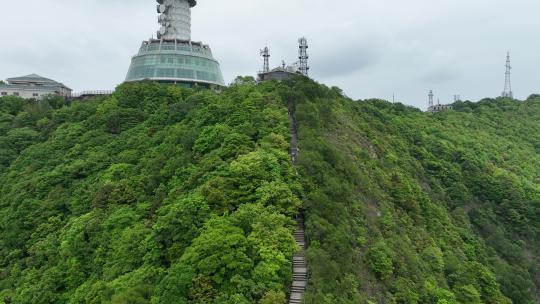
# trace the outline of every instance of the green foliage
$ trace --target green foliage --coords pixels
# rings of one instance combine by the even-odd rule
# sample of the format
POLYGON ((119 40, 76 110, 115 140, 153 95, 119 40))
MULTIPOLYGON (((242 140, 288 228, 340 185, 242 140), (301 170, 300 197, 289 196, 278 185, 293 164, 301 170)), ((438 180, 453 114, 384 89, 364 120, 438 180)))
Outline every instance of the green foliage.
POLYGON ((391 251, 383 241, 379 241, 374 245, 370 248, 366 254, 366 263, 370 270, 376 274, 380 279, 384 279, 392 275, 394 269, 393 264, 392 257, 393 255, 391 251))
POLYGON ((487 99, 478 103, 458 102, 454 110, 435 114, 423 113, 413 108, 380 100, 352 101, 342 96, 340 92, 305 80, 298 79, 286 83, 292 90, 283 94, 293 100, 300 133, 300 169, 306 200, 307 232, 312 243, 309 249, 310 273, 309 303, 511 303, 537 303, 540 284, 540 232, 538 212, 540 165, 540 99, 533 94, 526 102, 504 99, 487 99), (349 293, 342 282, 345 277, 349 278, 347 286, 355 291, 349 293), (361 296, 361 300, 353 300, 355 292, 361 296))
POLYGON ((257 84, 253 78, 243 77, 221 93, 191 90, 148 82, 122 84, 111 97, 69 104, 53 98, 38 103, 13 97, 0 97, 0 303, 95 303, 212 304, 285 303, 292 276, 292 255, 297 250, 292 234, 294 223, 291 219, 302 207, 306 214, 310 282, 306 303, 350 304, 357 303, 487 303, 492 304, 537 303, 540 284, 540 98, 533 94, 524 102, 506 99, 487 99, 477 103, 458 102, 453 110, 432 115, 410 107, 378 100, 351 101, 337 88, 329 88, 303 78, 257 84), (300 153, 298 172, 290 165, 288 106, 290 100, 298 122, 300 153))
POLYGON ((300 207, 301 186, 287 155, 288 127, 287 107, 277 91, 285 89, 276 84, 235 86, 219 94, 207 91, 199 92, 147 82, 122 84, 110 98, 67 105, 54 97, 38 103, 11 97, 0 98, 0 263, 0 302, 14 303, 254 303, 283 300, 292 276, 292 256, 296 248, 292 234, 294 223, 290 218, 300 207))
POLYGON ((263 297, 259 303, 260 304, 284 304, 286 301, 286 297, 284 293, 282 292, 270 291, 263 297))

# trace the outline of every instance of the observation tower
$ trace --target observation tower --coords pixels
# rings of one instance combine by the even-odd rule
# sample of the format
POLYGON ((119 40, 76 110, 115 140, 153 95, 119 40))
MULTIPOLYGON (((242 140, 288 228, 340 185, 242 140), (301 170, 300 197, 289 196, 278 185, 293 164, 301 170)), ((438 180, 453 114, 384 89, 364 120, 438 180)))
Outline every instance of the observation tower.
POLYGON ((160 27, 157 33, 157 39, 152 38, 147 41, 143 41, 137 55, 133 56, 129 70, 126 77, 126 82, 146 80, 151 80, 163 83, 177 84, 185 87, 202 86, 211 88, 225 86, 219 63, 213 56, 209 46, 200 42, 191 41, 191 9, 197 4, 197 0, 157 0, 158 23, 160 27))

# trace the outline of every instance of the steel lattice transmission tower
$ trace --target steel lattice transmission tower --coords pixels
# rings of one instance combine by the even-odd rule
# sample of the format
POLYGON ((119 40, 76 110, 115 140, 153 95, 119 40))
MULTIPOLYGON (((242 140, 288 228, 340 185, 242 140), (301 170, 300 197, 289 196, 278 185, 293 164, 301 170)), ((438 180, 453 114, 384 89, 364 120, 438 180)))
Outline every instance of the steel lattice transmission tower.
POLYGON ((510 52, 507 53, 506 64, 505 83, 504 92, 503 90, 502 97, 504 97, 513 98, 513 95, 511 83, 511 69, 512 69, 511 65, 511 61, 510 52))
POLYGON ((260 51, 261 56, 264 58, 264 63, 262 72, 265 73, 269 72, 270 71, 269 62, 270 54, 269 49, 270 48, 266 47, 260 51))
POLYGON ((305 76, 308 76, 310 67, 308 65, 308 61, 309 57, 307 53, 308 45, 307 38, 303 37, 298 40, 299 44, 299 72, 305 76))
POLYGON ((428 104, 429 109, 432 109, 434 106, 434 95, 433 90, 430 90, 428 95, 429 99, 429 106, 428 104))

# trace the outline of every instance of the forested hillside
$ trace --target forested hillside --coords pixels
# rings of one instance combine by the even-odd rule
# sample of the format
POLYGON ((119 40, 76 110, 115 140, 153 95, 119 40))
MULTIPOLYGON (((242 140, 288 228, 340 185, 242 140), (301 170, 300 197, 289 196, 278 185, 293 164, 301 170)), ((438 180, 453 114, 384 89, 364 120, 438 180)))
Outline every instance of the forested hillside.
POLYGON ((336 88, 328 88, 305 79, 257 84, 245 79, 219 93, 165 86, 147 82, 121 85, 111 97, 66 105, 56 98, 37 103, 10 97, 0 98, 0 303, 60 303, 283 304, 289 291, 292 269, 294 216, 303 209, 306 217, 310 279, 306 303, 320 304, 393 303, 473 304, 540 303, 540 95, 523 102, 503 99, 457 104, 455 110, 434 114, 380 100, 352 101, 336 88), (290 163, 288 103, 293 103, 299 134, 300 158, 296 169, 290 163))
POLYGON ((306 198, 307 221, 310 244, 311 285, 308 303, 518 303, 540 303, 540 110, 540 96, 532 96, 524 102, 505 99, 458 103, 455 110, 434 114, 423 113, 416 109, 379 100, 355 102, 342 98, 337 89, 329 90, 307 82, 294 84, 301 152, 300 166, 306 198))
POLYGON ((11 98, 1 98, 0 170, 0 303, 282 303, 291 278, 292 253, 297 249, 292 234, 295 223, 292 219, 300 205, 300 185, 288 155, 288 112, 274 85, 233 87, 221 94, 192 91, 150 83, 121 85, 111 98, 64 106, 55 99, 37 104, 11 98))

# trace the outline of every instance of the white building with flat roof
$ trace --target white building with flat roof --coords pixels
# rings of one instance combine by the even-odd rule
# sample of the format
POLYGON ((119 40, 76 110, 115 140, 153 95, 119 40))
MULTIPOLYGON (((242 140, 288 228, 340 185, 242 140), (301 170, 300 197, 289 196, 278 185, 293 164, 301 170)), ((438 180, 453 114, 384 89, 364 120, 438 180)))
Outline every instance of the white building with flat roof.
POLYGON ((72 90, 63 84, 36 74, 31 74, 25 76, 12 78, 8 78, 4 84, 0 84, 0 96, 18 96, 27 99, 42 99, 46 96, 51 95, 56 95, 66 97, 70 97, 72 90))

